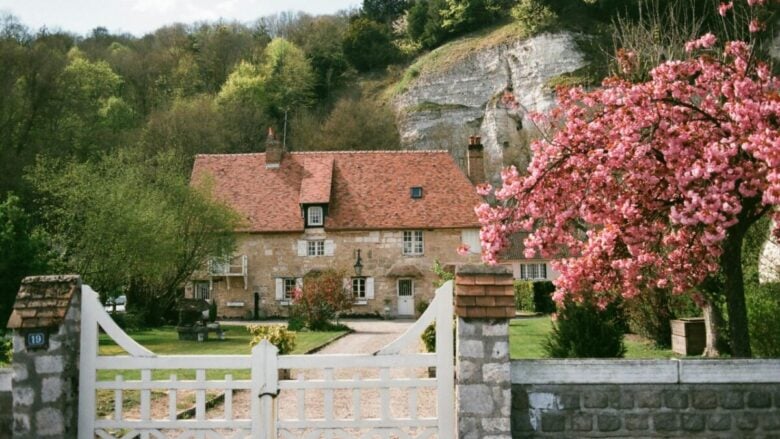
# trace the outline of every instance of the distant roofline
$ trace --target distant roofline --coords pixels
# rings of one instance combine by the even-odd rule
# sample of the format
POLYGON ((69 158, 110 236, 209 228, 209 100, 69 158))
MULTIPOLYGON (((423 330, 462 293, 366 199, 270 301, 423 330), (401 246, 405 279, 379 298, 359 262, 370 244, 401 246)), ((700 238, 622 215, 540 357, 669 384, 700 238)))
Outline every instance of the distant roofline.
MULTIPOLYGON (((419 154, 442 153, 449 153, 449 150, 371 150, 369 151, 298 151, 286 152, 285 155, 308 155, 341 154, 377 154, 381 153, 386 154, 419 154)), ((265 155, 265 152, 254 152, 252 153, 226 153, 204 154, 196 154, 196 157, 225 157, 252 156, 265 155)))

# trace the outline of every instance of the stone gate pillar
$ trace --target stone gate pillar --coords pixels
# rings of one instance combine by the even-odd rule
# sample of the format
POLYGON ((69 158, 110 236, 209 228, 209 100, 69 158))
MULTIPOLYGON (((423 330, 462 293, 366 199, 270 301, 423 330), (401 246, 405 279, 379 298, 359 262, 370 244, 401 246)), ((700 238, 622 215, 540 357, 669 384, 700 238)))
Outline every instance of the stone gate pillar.
POLYGON ((515 314, 515 308, 512 273, 503 266, 468 265, 459 268, 456 274, 455 311, 457 318, 456 353, 456 402, 458 439, 510 439, 511 389, 508 333, 509 321, 515 314))
POLYGON ((13 434, 13 438, 73 438, 77 437, 79 372, 81 280, 77 275, 28 277, 23 280, 7 327, 13 330, 13 434))

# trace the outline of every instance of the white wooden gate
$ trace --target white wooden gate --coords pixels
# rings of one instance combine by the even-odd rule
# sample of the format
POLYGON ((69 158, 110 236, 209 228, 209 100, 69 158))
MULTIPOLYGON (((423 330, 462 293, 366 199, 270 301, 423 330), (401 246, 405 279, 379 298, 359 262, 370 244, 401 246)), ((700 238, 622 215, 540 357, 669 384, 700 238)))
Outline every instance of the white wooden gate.
POLYGON ((449 439, 454 437, 454 394, 452 280, 441 287, 426 312, 400 337, 372 355, 278 355, 276 347, 265 341, 253 347, 251 355, 165 356, 157 355, 135 342, 117 326, 99 302, 98 294, 88 286, 83 286, 79 403, 79 438, 175 438, 348 439, 449 439), (437 329, 436 354, 416 352, 421 332, 435 320, 437 329), (128 354, 117 356, 100 356, 98 350, 99 326, 128 354), (179 414, 179 395, 194 396, 194 416, 184 420, 179 414), (224 400, 219 408, 207 408, 207 394, 224 393, 224 400), (278 380, 280 370, 293 370, 294 379, 278 380), (97 417, 98 402, 108 406, 107 416, 97 417), (435 368, 437 378, 429 378, 420 372, 435 368), (233 402, 244 397, 243 409, 233 402), (123 407, 132 400, 133 407, 123 407))

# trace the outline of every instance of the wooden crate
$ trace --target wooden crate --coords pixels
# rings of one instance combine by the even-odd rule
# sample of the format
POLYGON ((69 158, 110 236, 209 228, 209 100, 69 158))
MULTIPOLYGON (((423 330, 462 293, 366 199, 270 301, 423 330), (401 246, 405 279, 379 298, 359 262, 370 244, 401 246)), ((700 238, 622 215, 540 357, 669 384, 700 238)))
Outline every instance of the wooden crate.
POLYGON ((671 321, 672 337, 672 349, 675 353, 686 356, 701 355, 704 350, 706 342, 706 338, 704 318, 687 318, 671 321))

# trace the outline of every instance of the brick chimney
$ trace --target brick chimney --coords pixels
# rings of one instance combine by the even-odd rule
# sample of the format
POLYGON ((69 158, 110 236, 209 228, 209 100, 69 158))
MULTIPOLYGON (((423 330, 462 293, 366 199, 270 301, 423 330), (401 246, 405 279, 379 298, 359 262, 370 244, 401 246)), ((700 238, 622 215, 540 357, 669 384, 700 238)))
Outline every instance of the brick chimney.
POLYGON ((485 175, 483 153, 483 147, 480 136, 470 136, 467 155, 467 175, 472 184, 477 184, 485 182, 485 175))
POLYGON ((266 142, 266 168, 279 168, 284 153, 282 143, 276 139, 274 128, 269 127, 266 142))

